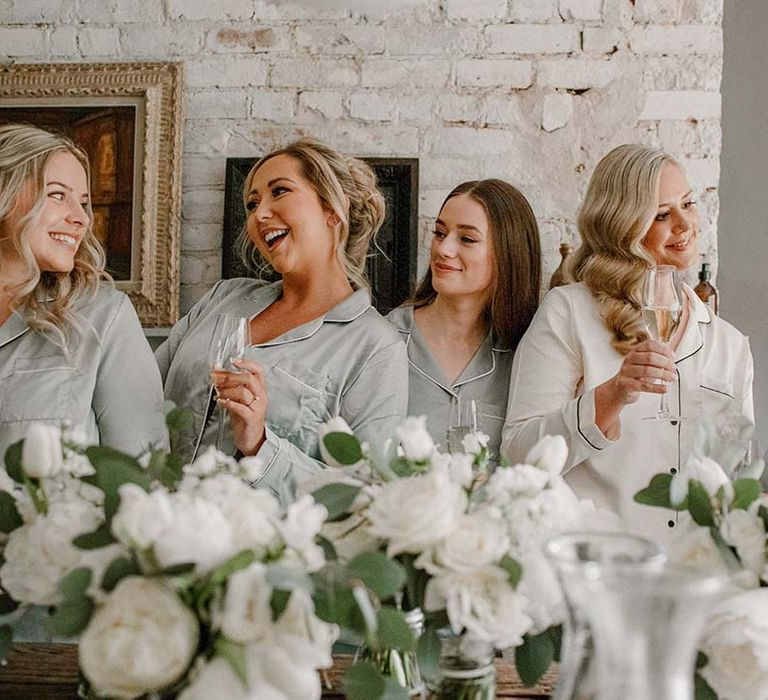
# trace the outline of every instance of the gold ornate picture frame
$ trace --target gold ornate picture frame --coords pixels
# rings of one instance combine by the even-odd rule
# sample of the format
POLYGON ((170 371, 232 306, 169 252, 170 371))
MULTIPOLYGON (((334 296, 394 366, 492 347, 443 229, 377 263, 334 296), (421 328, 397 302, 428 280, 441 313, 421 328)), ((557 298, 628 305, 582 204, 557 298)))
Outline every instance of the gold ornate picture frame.
POLYGON ((144 327, 170 326, 177 320, 179 311, 179 266, 181 205, 182 63, 142 62, 138 63, 58 64, 16 64, 0 66, 0 121, 23 120, 40 126, 71 132, 73 123, 77 125, 76 139, 89 151, 92 175, 91 182, 95 221, 110 231, 102 236, 108 255, 108 266, 116 281, 116 286, 130 296, 144 327))

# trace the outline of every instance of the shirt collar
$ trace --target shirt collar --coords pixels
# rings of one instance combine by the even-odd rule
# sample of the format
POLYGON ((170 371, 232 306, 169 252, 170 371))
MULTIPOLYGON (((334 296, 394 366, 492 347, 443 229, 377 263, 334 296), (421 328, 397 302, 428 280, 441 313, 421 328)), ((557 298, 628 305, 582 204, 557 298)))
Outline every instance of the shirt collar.
POLYGON ((700 324, 710 324, 712 321, 710 309, 700 300, 693 290, 687 284, 683 284, 683 291, 689 299, 689 321, 678 346, 675 353, 676 357, 675 362, 679 362, 689 357, 697 352, 703 344, 703 338, 700 324))
POLYGON ((0 347, 4 346, 30 330, 24 317, 18 310, 14 310, 7 320, 0 327, 0 347))

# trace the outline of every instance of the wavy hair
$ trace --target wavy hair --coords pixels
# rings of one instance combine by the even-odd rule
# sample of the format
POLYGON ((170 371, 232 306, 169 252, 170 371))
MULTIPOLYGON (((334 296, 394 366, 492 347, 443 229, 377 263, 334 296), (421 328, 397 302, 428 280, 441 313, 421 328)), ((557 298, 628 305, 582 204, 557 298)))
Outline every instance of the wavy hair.
POLYGON ((642 145, 626 144, 613 149, 597 164, 576 221, 583 242, 576 252, 570 270, 574 279, 583 283, 596 297, 601 315, 612 334, 612 346, 622 354, 626 354, 632 346, 648 338, 641 314, 641 297, 644 272, 656 263, 642 242, 657 213, 659 184, 663 168, 668 164, 681 165, 664 151, 642 145))
POLYGON ((18 226, 0 235, 0 278, 6 261, 10 256, 24 263, 26 275, 22 282, 6 290, 15 298, 14 308, 22 309, 29 327, 49 336, 53 342, 65 348, 82 332, 74 308, 76 304, 95 295, 101 281, 110 278, 104 270, 105 254, 92 229, 93 214, 89 200, 85 208, 90 220, 74 258, 74 268, 69 272, 41 271, 30 246, 29 236, 38 225, 46 199, 45 173, 52 156, 61 153, 70 153, 80 162, 86 173, 88 187, 90 192, 90 169, 86 153, 67 136, 51 133, 30 125, 12 124, 0 127, 0 224, 23 201, 21 197, 28 197, 32 204, 20 217, 18 226))
MULTIPOLYGON (((496 341, 512 349, 516 347, 529 325, 538 306, 541 281, 541 255, 539 231, 535 215, 525 196, 509 183, 498 179, 463 182, 452 190, 441 205, 441 212, 447 201, 465 193, 484 208, 488 220, 494 272, 490 297, 486 313, 496 341)), ((431 304, 438 295, 432 284, 431 268, 426 273, 410 302, 417 308, 431 304)))
MULTIPOLYGON (((336 252, 354 289, 370 287, 365 274, 365 264, 371 240, 382 225, 385 215, 385 200, 376 183, 376 176, 369 166, 357 158, 347 157, 314 138, 304 137, 274 151, 262 158, 252 167, 245 180, 243 191, 243 202, 245 207, 255 174, 266 161, 280 155, 286 155, 296 160, 300 165, 302 174, 316 192, 324 207, 333 212, 341 222, 336 252)), ((238 254, 248 268, 257 272, 264 270, 266 264, 248 236, 246 225, 240 234, 236 245, 238 254)))

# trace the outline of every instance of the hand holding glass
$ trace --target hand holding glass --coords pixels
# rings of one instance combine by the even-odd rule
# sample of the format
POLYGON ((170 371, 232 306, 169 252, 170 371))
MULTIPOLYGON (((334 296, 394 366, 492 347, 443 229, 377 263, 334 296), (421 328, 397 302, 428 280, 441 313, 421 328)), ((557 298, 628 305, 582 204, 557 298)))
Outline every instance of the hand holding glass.
MULTIPOLYGON (((677 270, 674 266, 655 266, 647 270, 645 276, 642 297, 642 309, 643 317, 649 337, 665 344, 669 343, 681 320, 683 307, 683 302, 677 270)), ((656 415, 648 418, 653 420, 678 421, 681 417, 671 413, 668 407, 666 394, 661 394, 659 410, 656 415)))

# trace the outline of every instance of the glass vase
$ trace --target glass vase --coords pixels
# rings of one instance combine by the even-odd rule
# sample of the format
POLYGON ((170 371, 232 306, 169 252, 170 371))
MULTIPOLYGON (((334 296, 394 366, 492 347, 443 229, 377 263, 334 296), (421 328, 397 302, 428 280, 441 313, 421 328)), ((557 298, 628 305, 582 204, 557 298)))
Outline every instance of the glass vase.
POLYGON ((557 536, 548 541, 544 548, 545 555, 555 570, 564 595, 566 614, 563 626, 563 634, 557 683, 552 700, 595 700, 597 693, 592 635, 586 612, 586 595, 584 587, 584 567, 596 565, 623 564, 635 563, 658 568, 665 560, 659 547, 651 541, 634 535, 619 533, 577 532, 557 536))
POLYGON ((441 649, 437 677, 428 681, 429 693, 429 700, 494 700, 496 688, 496 673, 494 659, 495 651, 492 645, 470 639, 465 635, 456 635, 449 629, 440 630, 441 649))
POLYGON ((728 582, 726 576, 670 565, 655 569, 634 564, 620 565, 597 565, 585 569, 586 611, 594 639, 597 700, 646 700, 653 698, 676 700, 694 700, 694 678, 698 642, 711 607, 727 588, 728 582))
MULTIPOLYGON (((425 685, 418 664, 417 655, 415 650, 407 652, 387 647, 376 649, 363 645, 358 651, 355 661, 370 661, 381 674, 393 680, 400 686, 407 690, 409 697, 424 698, 425 692, 425 685)), ((417 641, 424 629, 424 614, 420 608, 416 608, 405 613, 405 620, 417 641)))

